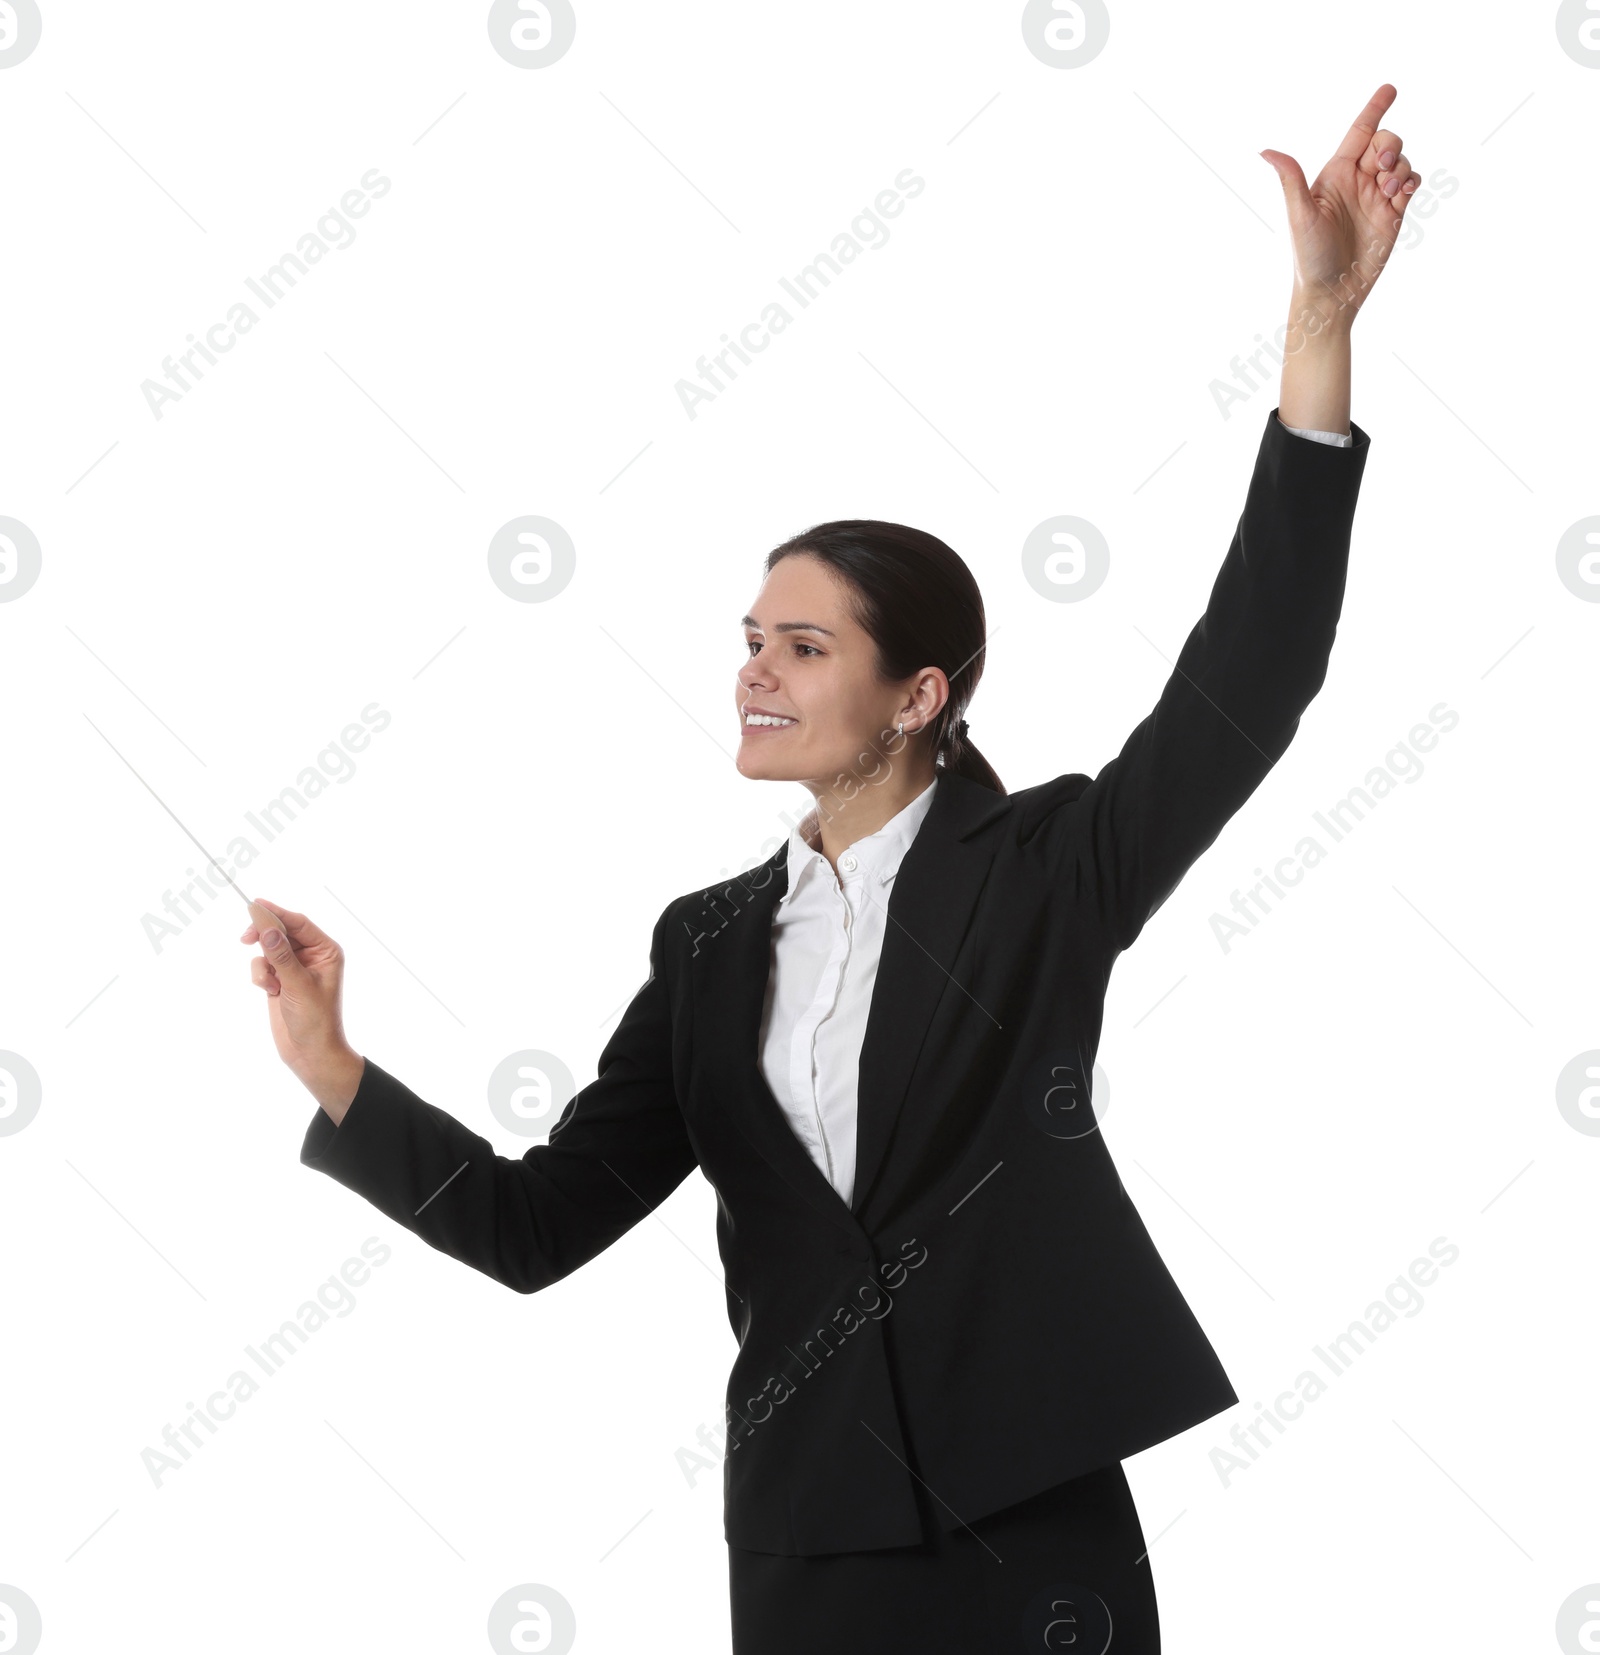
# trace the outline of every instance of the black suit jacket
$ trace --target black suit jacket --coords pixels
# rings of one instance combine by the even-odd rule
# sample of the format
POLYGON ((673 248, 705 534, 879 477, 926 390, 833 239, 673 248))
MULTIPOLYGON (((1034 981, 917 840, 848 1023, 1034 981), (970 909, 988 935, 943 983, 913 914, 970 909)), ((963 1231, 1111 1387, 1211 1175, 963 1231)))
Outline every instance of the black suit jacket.
POLYGON ((739 1343, 727 1390, 725 1533, 731 1544, 790 1556, 892 1547, 923 1539, 912 1477, 921 1478, 946 1529, 1154 1445, 1239 1401, 1218 1359, 1153 1245, 1094 1124, 1088 1091, 1111 965, 1283 753, 1323 679, 1341 608, 1353 515, 1370 438, 1356 425, 1349 450, 1291 435, 1270 413, 1241 519, 1208 601, 1154 709, 1098 775, 1068 774, 1005 797, 946 774, 892 885, 887 932, 860 1060, 857 1177, 847 1206, 795 1138, 759 1067, 758 1046, 774 905, 786 887, 786 847, 748 873, 671 902, 653 929, 649 975, 547 1141, 512 1159, 369 1059, 342 1125, 316 1111, 300 1155, 428 1243, 524 1294, 570 1274, 639 1222, 698 1166, 716 1191, 729 1318, 739 1343))

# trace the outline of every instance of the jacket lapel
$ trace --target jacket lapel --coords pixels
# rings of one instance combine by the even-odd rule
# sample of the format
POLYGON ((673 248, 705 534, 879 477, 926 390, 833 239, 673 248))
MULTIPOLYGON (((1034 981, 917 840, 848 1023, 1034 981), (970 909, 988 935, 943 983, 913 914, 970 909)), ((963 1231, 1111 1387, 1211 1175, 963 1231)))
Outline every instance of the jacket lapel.
POLYGON ((787 887, 787 845, 758 867, 702 893, 703 914, 690 924, 696 978, 696 1047, 703 1053, 720 1108, 798 1196, 856 1240, 865 1236, 857 1216, 884 1159, 915 1063, 937 1006, 950 1015, 988 1016, 950 975, 994 855, 993 842, 977 839, 978 831, 1009 810, 1012 801, 956 774, 942 774, 933 802, 898 871, 890 892, 883 947, 860 1057, 856 1172, 852 1202, 847 1205, 798 1141, 760 1066, 760 1029, 770 971, 772 916, 787 887))
POLYGON ((885 1158, 917 1058, 937 1007, 947 1016, 990 1017, 952 972, 994 855, 994 836, 979 837, 979 831, 1010 809, 1010 799, 954 773, 942 773, 933 802, 892 883, 880 961, 860 1057, 856 1168, 851 1209, 859 1216, 885 1158))
POLYGON ((694 948, 701 972, 696 991, 697 1048, 707 1053, 719 1115, 730 1119, 787 1184, 820 1214, 858 1240, 864 1236, 851 1211, 797 1139, 760 1066, 760 1031, 770 970, 772 916, 787 887, 787 846, 767 861, 726 884, 703 892, 705 908, 694 948))

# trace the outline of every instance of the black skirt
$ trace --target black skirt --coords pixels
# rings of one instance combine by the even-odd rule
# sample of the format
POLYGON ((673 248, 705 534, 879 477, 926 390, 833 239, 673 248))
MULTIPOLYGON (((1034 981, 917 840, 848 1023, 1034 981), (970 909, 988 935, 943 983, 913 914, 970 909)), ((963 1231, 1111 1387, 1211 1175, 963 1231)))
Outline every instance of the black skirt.
POLYGON ((729 1546, 733 1653, 739 1655, 1005 1655, 1070 1649, 1074 1655, 1159 1655, 1159 1627, 1153 1579, 1137 1511, 1120 1463, 1064 1483, 914 1547, 807 1557, 778 1556, 729 1546))

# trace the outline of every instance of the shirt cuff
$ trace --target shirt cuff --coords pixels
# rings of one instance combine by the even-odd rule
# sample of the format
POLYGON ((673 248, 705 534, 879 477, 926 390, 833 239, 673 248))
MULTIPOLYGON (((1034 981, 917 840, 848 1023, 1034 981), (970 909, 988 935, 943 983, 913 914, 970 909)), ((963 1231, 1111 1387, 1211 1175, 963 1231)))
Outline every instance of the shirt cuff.
POLYGON ((1288 427, 1280 418, 1280 424, 1284 424, 1285 429, 1295 435, 1334 446, 1349 447, 1353 445, 1353 433, 1342 434, 1316 430, 1288 427))

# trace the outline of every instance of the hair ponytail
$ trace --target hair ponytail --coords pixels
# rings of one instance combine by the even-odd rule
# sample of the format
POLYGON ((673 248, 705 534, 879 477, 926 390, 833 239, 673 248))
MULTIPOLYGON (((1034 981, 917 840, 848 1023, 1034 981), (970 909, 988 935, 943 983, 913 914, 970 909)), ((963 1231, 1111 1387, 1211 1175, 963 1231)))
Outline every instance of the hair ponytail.
POLYGON ((938 762, 943 769, 963 776, 1001 794, 1007 792, 997 774, 967 734, 966 718, 961 718, 942 732, 943 739, 938 751, 938 762))
POLYGON ((986 649, 986 620, 981 594, 969 568, 953 549, 933 535, 900 524, 871 520, 844 520, 816 525, 769 552, 765 565, 767 573, 784 557, 802 553, 818 558, 852 587, 857 617, 877 647, 879 671, 886 680, 903 679, 931 664, 946 674, 950 696, 930 727, 929 739, 937 766, 1003 795, 1006 791, 995 771, 967 735, 966 712, 982 674, 986 649))

